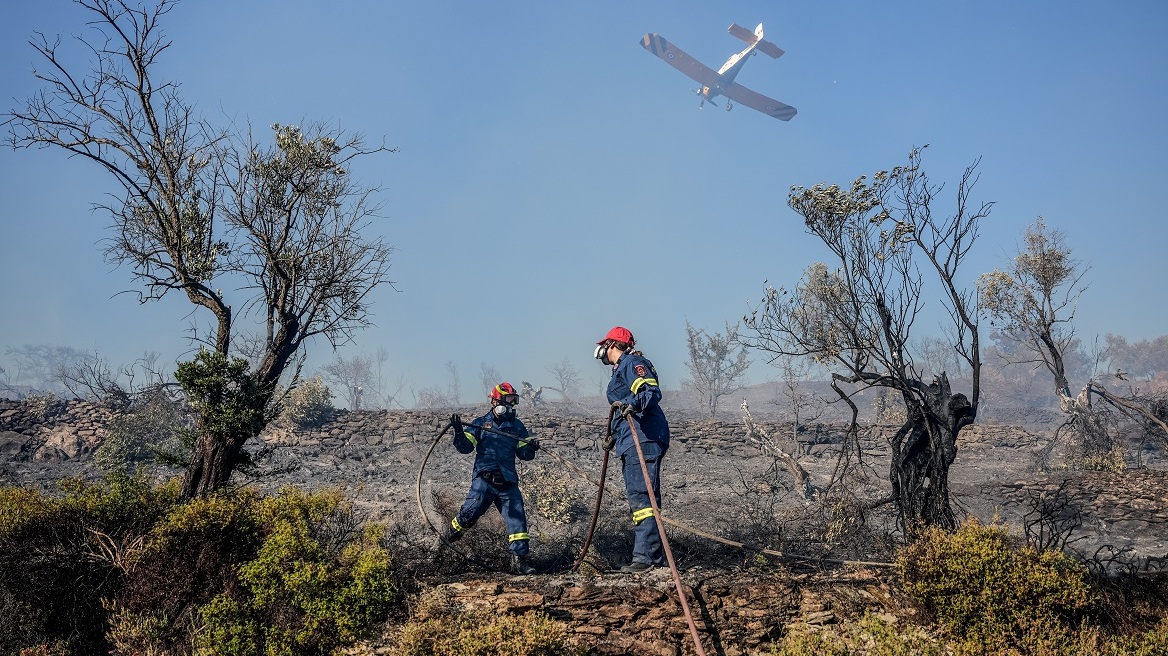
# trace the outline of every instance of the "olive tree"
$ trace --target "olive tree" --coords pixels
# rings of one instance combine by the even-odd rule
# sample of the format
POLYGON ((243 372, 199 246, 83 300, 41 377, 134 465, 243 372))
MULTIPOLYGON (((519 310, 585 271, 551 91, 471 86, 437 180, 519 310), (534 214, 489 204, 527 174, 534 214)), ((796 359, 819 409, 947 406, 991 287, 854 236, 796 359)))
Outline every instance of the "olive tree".
POLYGON ((971 205, 968 197, 975 184, 977 161, 966 169, 956 191, 956 206, 952 214, 933 213, 942 185, 933 185, 921 167, 921 149, 911 150, 908 165, 857 178, 849 188, 820 184, 810 188, 792 187, 787 204, 803 217, 807 230, 829 248, 834 264, 814 263, 808 267, 802 280, 791 290, 769 287, 760 305, 743 319, 749 332, 744 341, 776 358, 808 357, 831 371, 833 390, 851 410, 848 449, 858 450, 858 408, 851 396, 864 389, 883 388, 898 393, 906 408, 905 422, 891 438, 890 492, 905 539, 913 540, 925 525, 955 528, 957 522, 949 500, 948 471, 956 456, 958 431, 974 421, 978 409, 980 369, 976 297, 957 283, 959 270, 977 236, 979 221, 990 213, 991 204, 971 205), (971 387, 968 395, 953 391, 945 371, 926 379, 916 360, 911 332, 925 304, 926 277, 921 268, 928 273, 930 286, 938 288, 948 314, 951 345, 968 366, 971 387))
POLYGON ((91 55, 85 63, 69 62, 58 40, 38 35, 31 43, 45 65, 34 73, 44 88, 7 116, 8 138, 14 148, 49 147, 92 162, 109 173, 118 190, 101 206, 112 220, 105 253, 111 261, 131 268, 142 303, 178 293, 209 317, 212 327, 201 339, 214 357, 197 357, 185 371, 194 397, 202 405, 194 448, 183 485, 184 496, 203 495, 226 484, 241 457, 242 445, 265 426, 279 381, 310 339, 320 336, 335 344, 351 339, 354 331, 368 324, 368 295, 386 281, 391 248, 380 239, 361 234, 378 208, 370 202, 375 189, 359 187, 350 176, 354 159, 389 149, 365 147, 361 138, 324 125, 274 126, 274 144, 263 143, 247 130, 219 130, 197 117, 176 82, 158 78, 160 58, 170 45, 159 25, 175 4, 164 0, 149 8, 118 0, 76 0, 92 17, 93 32, 78 38, 91 55), (261 330, 263 347, 253 363, 231 357, 233 339, 251 329, 261 330), (233 309, 221 289, 227 285, 249 295, 241 307, 233 309))
POLYGON ((1123 465, 1115 455, 1116 439, 1110 412, 1114 408, 1127 416, 1137 416, 1159 427, 1162 436, 1168 436, 1168 427, 1146 399, 1126 398, 1109 391, 1097 376, 1089 376, 1078 392, 1073 391, 1068 365, 1078 346, 1073 323, 1077 303, 1086 287, 1082 280, 1088 268, 1075 260, 1062 232, 1050 229, 1040 216, 1024 233, 1024 244, 1007 269, 983 274, 979 280, 982 305, 994 320, 1001 324, 1003 336, 1016 342, 1027 356, 1022 362, 1039 366, 1050 374, 1054 393, 1067 420, 1056 432, 1052 447, 1065 437, 1070 437, 1074 464, 1087 468, 1110 468, 1123 465))

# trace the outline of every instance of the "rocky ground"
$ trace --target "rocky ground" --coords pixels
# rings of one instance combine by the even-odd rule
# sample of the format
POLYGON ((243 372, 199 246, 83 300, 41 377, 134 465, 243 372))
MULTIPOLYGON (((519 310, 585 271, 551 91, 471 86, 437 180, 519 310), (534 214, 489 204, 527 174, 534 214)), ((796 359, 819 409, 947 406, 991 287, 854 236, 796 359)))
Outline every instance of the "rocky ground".
MULTIPOLYGON (((502 562, 503 526, 491 512, 461 546, 482 556, 488 567, 468 563, 440 548, 432 529, 419 513, 417 491, 429 524, 443 525, 462 500, 470 476, 471 458, 457 453, 445 438, 430 451, 447 415, 436 413, 351 413, 316 431, 270 430, 254 448, 268 447, 264 465, 277 473, 250 483, 273 489, 283 485, 341 487, 373 518, 390 523, 403 548, 428 563, 423 588, 458 605, 514 612, 537 608, 568 624, 575 637, 598 653, 689 654, 688 633, 667 568, 636 576, 610 572, 627 558, 627 508, 620 497, 619 472, 612 467, 594 555, 578 573, 566 569, 579 548, 596 490, 602 452, 595 446, 604 419, 537 414, 525 418, 545 446, 535 462, 521 466, 530 515, 534 559, 546 574, 521 578, 489 570, 502 562)), ((1118 473, 1034 470, 1035 458, 1050 440, 1050 432, 998 425, 976 425, 964 431, 949 481, 957 510, 986 522, 1003 521, 1018 533, 1044 526, 1049 537, 1100 563, 1154 571, 1168 568, 1168 458, 1159 444, 1129 444, 1130 465, 1139 467, 1118 473), (1042 526, 1036 521, 1040 512, 1052 519, 1042 526)), ((895 599, 888 569, 880 566, 843 566, 792 561, 783 576, 750 567, 754 554, 719 546, 703 547, 707 539, 676 527, 670 534, 700 631, 724 654, 747 653, 768 642, 789 622, 827 623, 865 611, 902 616, 906 606, 895 599)), ((774 462, 748 441, 741 423, 675 421, 675 442, 666 459, 664 478, 666 516, 707 533, 739 539, 751 532, 740 530, 765 510, 779 518, 795 516, 807 503, 790 490, 790 477, 772 475, 774 462), (766 487, 784 479, 786 491, 766 487)), ((16 402, 0 401, 0 483, 45 486, 64 475, 96 477, 91 452, 100 443, 107 418, 93 407, 73 407, 52 421, 34 422, 16 402)), ((822 426, 801 435, 799 462, 820 486, 830 478, 839 448, 838 427, 822 426)), ((879 494, 887 464, 886 441, 880 427, 871 427, 864 434, 872 488, 879 494)), ((771 549, 801 544, 795 535, 769 543, 771 549)), ((790 429, 777 421, 766 425, 776 434, 790 429)))

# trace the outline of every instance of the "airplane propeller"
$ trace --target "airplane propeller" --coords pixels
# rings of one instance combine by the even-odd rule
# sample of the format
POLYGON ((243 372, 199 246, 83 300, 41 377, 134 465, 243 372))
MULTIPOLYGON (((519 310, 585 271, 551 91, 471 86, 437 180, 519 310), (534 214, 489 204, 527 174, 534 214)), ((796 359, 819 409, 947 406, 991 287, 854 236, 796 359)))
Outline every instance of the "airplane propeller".
POLYGON ((703 94, 703 88, 699 87, 700 88, 694 89, 695 94, 700 97, 699 109, 703 108, 705 103, 708 102, 713 106, 717 107, 718 105, 711 99, 707 97, 703 94))

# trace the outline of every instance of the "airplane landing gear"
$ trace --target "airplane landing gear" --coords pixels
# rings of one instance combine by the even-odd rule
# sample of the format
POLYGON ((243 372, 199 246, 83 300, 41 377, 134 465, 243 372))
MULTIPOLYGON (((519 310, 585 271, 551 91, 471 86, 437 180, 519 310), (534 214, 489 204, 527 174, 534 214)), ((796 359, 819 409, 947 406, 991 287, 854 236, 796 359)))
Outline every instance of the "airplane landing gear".
POLYGON ((730 111, 732 109, 733 105, 728 101, 727 100, 726 107, 726 111, 730 111))

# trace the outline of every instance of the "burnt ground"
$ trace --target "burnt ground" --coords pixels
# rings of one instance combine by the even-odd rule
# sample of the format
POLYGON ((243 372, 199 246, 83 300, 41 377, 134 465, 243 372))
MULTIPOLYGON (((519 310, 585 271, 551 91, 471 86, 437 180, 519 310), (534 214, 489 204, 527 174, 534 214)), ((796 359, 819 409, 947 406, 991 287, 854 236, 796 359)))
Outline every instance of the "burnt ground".
MULTIPOLYGON (((1036 469, 1036 459, 1050 440, 1048 433, 1001 425, 975 425, 965 430, 949 477, 953 504, 959 516, 974 517, 985 523, 1001 521, 1019 534, 1044 528, 1058 533, 1068 548, 1087 557, 1123 554, 1123 560, 1155 566, 1168 556, 1168 456, 1156 444, 1143 443, 1137 467, 1120 473, 1059 470, 1057 450, 1047 470, 1036 469)), ((807 516, 809 504, 791 489, 792 479, 770 458, 743 446, 742 435, 727 435, 727 448, 712 447, 708 438, 695 448, 677 441, 665 459, 663 507, 668 516, 700 530, 741 541, 755 534, 772 539, 768 546, 783 545, 785 552, 802 545, 797 536, 768 534, 768 530, 807 516)), ((415 495, 415 479, 430 442, 421 441, 389 448, 315 445, 276 448, 272 463, 293 469, 268 481, 264 485, 329 483, 347 489, 373 517, 422 530, 415 495)), ((548 447, 531 463, 520 463, 536 552, 550 562, 581 545, 566 545, 582 533, 595 498, 600 469, 601 451, 590 443, 586 448, 548 447), (552 507, 554 518, 540 515, 540 507, 552 507)), ((458 454, 444 439, 434 450, 422 473, 422 504, 435 525, 444 524, 461 502, 470 479, 471 457, 458 454)), ((887 442, 879 428, 865 432, 865 486, 872 499, 887 495, 887 442)), ((838 434, 817 437, 818 444, 802 443, 799 461, 821 487, 829 481, 839 454, 838 434)), ((628 523, 618 464, 610 462, 601 525, 622 534, 628 523)), ((867 518, 876 534, 898 539, 889 507, 875 509, 867 518)), ((483 530, 498 537, 503 529, 494 512, 484 517, 483 530)), ((618 565, 623 557, 621 540, 613 539, 614 552, 601 554, 618 565)), ((1133 442, 1130 453, 1142 445, 1133 442)))
MULTIPOLYGON (((529 513, 533 558, 544 574, 519 578, 505 573, 505 532, 497 514, 490 511, 459 547, 475 556, 471 563, 442 546, 419 514, 414 485, 430 439, 372 446, 342 439, 276 441, 263 464, 279 472, 249 483, 267 488, 335 486, 347 491, 369 518, 389 523, 400 563, 409 568, 420 599, 439 595, 446 607, 511 612, 539 609, 566 623, 575 638, 596 653, 675 654, 693 651, 667 568, 636 576, 612 572, 629 554, 627 505, 620 496, 620 470, 612 463, 593 552, 578 573, 567 570, 580 548, 596 491, 602 452, 590 442, 547 447, 533 463, 520 463, 529 513)), ((964 430, 950 478, 953 503, 960 514, 987 522, 1002 521, 1017 534, 1042 529, 1054 540, 1102 566, 1154 571, 1164 569, 1168 553, 1168 459, 1160 445, 1130 444, 1132 470, 1117 473, 1035 469, 1036 458, 1050 440, 1049 431, 985 424, 964 430)), ((723 654, 751 653, 777 637, 790 622, 830 623, 868 611, 901 618, 912 610, 896 597, 890 568, 770 559, 766 568, 755 552, 728 547, 676 527, 669 532, 691 603, 708 648, 723 654)), ((700 448, 678 443, 665 458, 665 515, 707 533, 794 554, 822 555, 822 544, 806 535, 816 525, 814 507, 791 490, 791 479, 772 459, 744 446, 742 435, 727 435, 724 449, 704 439, 700 448)), ((436 445, 421 475, 421 502, 432 525, 443 526, 462 501, 469 479, 472 458, 457 453, 445 438, 436 445)), ((878 507, 867 514, 867 525, 831 555, 875 561, 888 559, 883 544, 898 538, 888 507, 878 507)), ((97 476, 89 457, 56 462, 6 462, 0 472, 3 482, 46 485, 63 475, 97 476)), ((801 446, 799 460, 820 486, 829 480, 839 454, 839 438, 829 433, 801 446)), ((867 486, 873 499, 887 493, 887 445, 880 428, 865 432, 867 486)), ((365 646, 363 653, 391 653, 392 626, 384 637, 365 646)))

